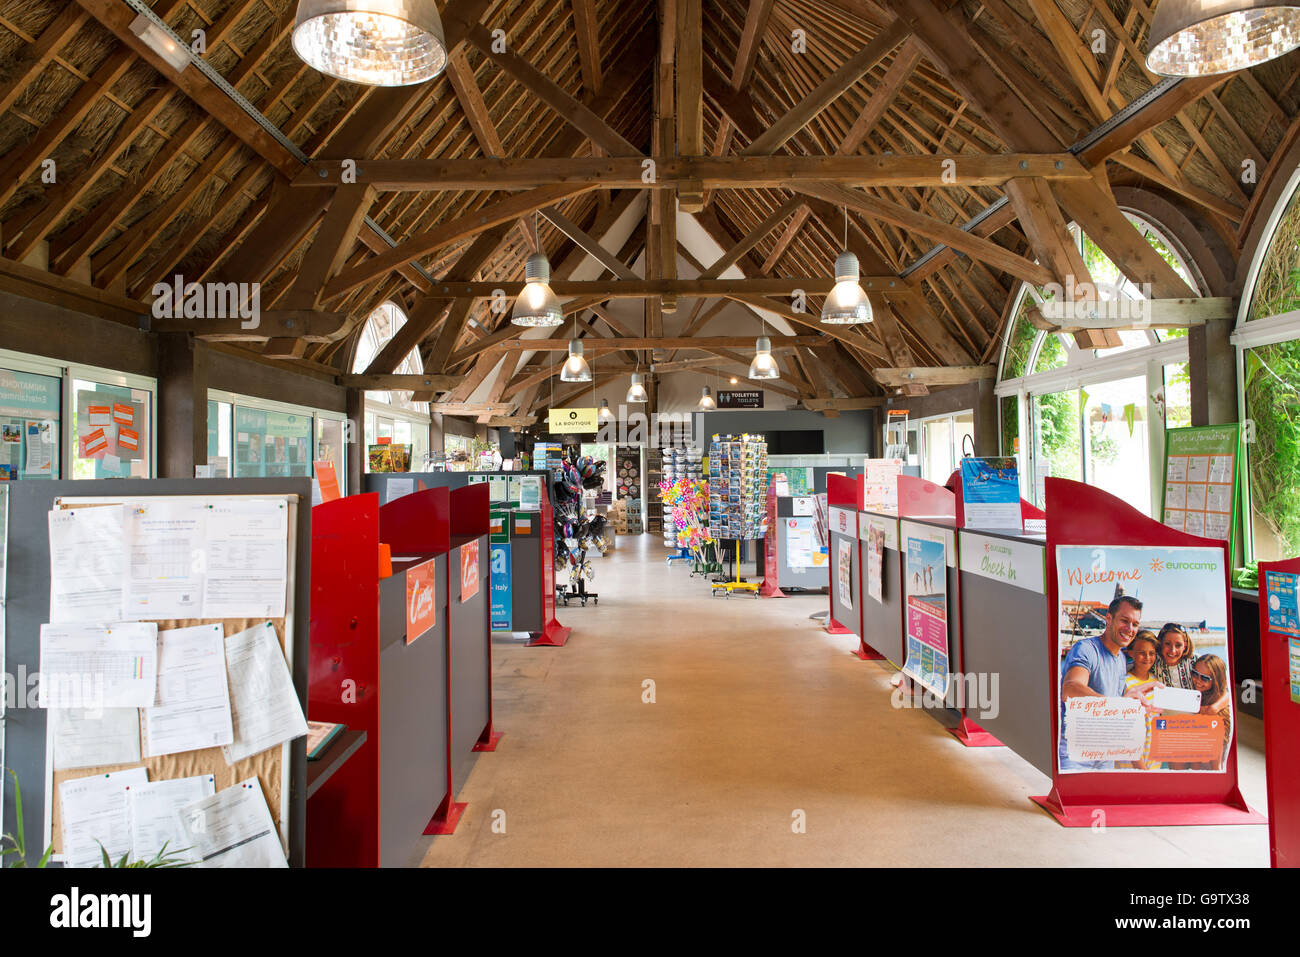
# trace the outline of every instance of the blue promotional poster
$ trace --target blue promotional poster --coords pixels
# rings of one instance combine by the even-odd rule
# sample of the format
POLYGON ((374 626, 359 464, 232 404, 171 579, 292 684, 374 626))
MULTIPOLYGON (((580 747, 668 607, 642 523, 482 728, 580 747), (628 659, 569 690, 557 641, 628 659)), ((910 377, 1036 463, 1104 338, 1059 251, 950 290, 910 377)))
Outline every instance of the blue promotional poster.
POLYGON ((971 458, 961 459, 961 475, 965 526, 977 528, 1007 528, 1023 530, 1017 463, 1015 457, 971 458))
POLYGON ((1300 610, 1297 598, 1300 587, 1300 576, 1293 573, 1267 571, 1265 580, 1268 609, 1269 629, 1277 633, 1300 637, 1300 610))
POLYGON ((512 631, 511 553, 511 546, 507 544, 492 544, 489 549, 490 559, 490 624, 492 631, 512 631))

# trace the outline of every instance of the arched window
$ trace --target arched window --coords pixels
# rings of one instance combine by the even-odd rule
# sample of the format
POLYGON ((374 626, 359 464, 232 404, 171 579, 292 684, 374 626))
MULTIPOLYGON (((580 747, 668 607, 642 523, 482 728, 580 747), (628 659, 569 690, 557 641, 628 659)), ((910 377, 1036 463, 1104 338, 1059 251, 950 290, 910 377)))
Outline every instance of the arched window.
MULTIPOLYGON (((368 446, 387 440, 399 444, 409 444, 412 448, 412 470, 422 470, 429 448, 431 418, 427 402, 412 402, 413 392, 402 390, 378 390, 366 392, 365 441, 368 446)), ((363 373, 406 322, 406 316, 399 306, 391 302, 385 302, 376 308, 367 318, 357 343, 352 365, 353 373, 363 373)), ((418 347, 412 349, 392 372, 403 374, 421 374, 423 370, 418 347)))
MULTIPOLYGON (((1003 453, 1019 457, 1024 495, 1042 504, 1044 479, 1050 475, 1086 481, 1121 497, 1150 514, 1163 457, 1164 428, 1190 424, 1190 397, 1185 330, 1120 330, 1120 345, 1104 349, 1079 347, 1072 336, 1038 329, 1031 321, 1030 312, 1048 300, 1045 291, 1024 283, 1018 291, 1000 363, 998 392, 1003 453)), ((1145 296, 1076 224, 1069 229, 1101 299, 1138 300, 1145 296)), ((1181 250, 1151 222, 1130 212, 1125 214, 1150 245, 1195 290, 1198 283, 1181 250)))
POLYGON ((1272 214, 1246 284, 1233 343, 1238 347, 1239 406, 1246 433, 1246 555, 1247 561, 1273 560, 1300 555, 1300 443, 1300 170, 1296 171, 1282 201, 1272 214))

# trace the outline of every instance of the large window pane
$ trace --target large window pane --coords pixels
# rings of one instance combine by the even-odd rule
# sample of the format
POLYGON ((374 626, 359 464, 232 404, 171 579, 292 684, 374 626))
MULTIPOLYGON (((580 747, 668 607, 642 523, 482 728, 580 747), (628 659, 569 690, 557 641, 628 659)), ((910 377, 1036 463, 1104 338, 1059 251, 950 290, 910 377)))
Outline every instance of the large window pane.
POLYGON ((1164 383, 1165 423, 1167 429, 1191 426, 1190 393, 1190 379, 1189 362, 1164 365, 1164 383))
POLYGON ((235 406, 235 477, 307 477, 311 475, 312 433, 312 415, 279 412, 235 406))
POLYGON ((1090 386, 1086 390, 1087 402, 1084 412, 1088 439, 1086 482, 1120 498, 1147 514, 1151 514, 1151 483, 1146 408, 1146 377, 1138 376, 1090 386))
POLYGON ((1043 481, 1048 476, 1077 480, 1082 478, 1083 461, 1080 419, 1079 393, 1073 390, 1032 397, 1034 424, 1034 457, 1035 463, 1034 486, 1036 504, 1045 505, 1043 481))
POLYGON ((61 378, 0 368, 0 470, 8 473, 5 478, 54 478, 60 475, 61 418, 61 378))
POLYGON ((924 457, 922 477, 930 481, 938 483, 946 482, 953 469, 953 442, 952 421, 948 416, 939 419, 923 422, 923 449, 924 457))
POLYGON ((76 436, 73 479, 124 478, 151 478, 151 433, 150 424, 152 395, 149 391, 76 378, 73 383, 73 426, 76 436))
POLYGON ((1254 561, 1266 561, 1293 557, 1300 554, 1300 440, 1300 339, 1249 350, 1245 353, 1246 447, 1251 512, 1250 516, 1254 561))
POLYGON ((330 461, 334 466, 336 475, 342 487, 345 480, 345 455, 343 445, 343 421, 318 417, 316 421, 316 450, 314 458, 317 461, 330 461))

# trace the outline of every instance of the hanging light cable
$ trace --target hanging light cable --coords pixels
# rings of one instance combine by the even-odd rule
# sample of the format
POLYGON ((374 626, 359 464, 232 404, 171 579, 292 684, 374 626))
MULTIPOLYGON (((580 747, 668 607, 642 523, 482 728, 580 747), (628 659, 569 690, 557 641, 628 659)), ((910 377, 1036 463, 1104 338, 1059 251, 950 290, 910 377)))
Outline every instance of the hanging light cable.
POLYGON ((1160 0, 1152 19, 1147 67, 1154 73, 1171 76, 1208 76, 1252 67, 1281 56, 1300 46, 1300 4, 1293 0, 1160 0))
POLYGON ((835 272, 836 284, 824 301, 820 322, 827 324, 853 324, 873 321, 871 305, 859 282, 860 270, 858 258, 847 249, 848 225, 846 207, 844 213, 844 247, 836 259, 835 272))
MULTIPOLYGON (((625 397, 625 403, 648 403, 648 394, 644 384, 643 375, 639 372, 640 356, 640 351, 637 351, 636 371, 632 372, 630 385, 625 397)), ((643 338, 646 330, 645 317, 643 312, 643 338)))
POLYGON ((435 0, 300 0, 291 41, 296 55, 319 72, 347 81, 374 86, 400 86, 423 83, 439 75, 446 67, 448 50, 441 21, 435 0))
POLYGON ((549 284, 551 274, 549 261, 542 249, 535 213, 534 230, 535 251, 526 260, 525 286, 516 300, 511 317, 511 324, 527 327, 557 327, 563 323, 562 307, 549 284))

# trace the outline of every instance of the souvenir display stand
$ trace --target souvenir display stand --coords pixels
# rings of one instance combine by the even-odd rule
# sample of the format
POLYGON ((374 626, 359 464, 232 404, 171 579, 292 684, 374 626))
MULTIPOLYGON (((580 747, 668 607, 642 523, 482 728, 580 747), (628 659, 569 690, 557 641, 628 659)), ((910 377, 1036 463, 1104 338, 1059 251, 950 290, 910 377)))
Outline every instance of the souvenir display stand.
MULTIPOLYGON (((861 563, 857 541, 857 515, 863 500, 863 480, 861 476, 852 477, 830 474, 826 476, 829 519, 828 548, 830 613, 825 628, 829 634, 856 634, 855 629, 847 625, 860 626, 859 614, 855 609, 861 608, 860 577, 858 573, 861 563), (848 595, 842 595, 840 559, 842 543, 851 543, 849 563, 851 567, 843 573, 851 583, 848 595)), ((859 657, 870 658, 869 649, 865 649, 860 640, 859 657)))
POLYGON ((540 548, 539 560, 540 584, 541 626, 539 630, 530 630, 529 646, 561 647, 566 644, 573 629, 560 624, 556 617, 556 578, 554 562, 555 537, 554 528, 554 515, 549 495, 543 495, 541 500, 539 544, 540 548))
MULTIPOLYGON (((1100 811, 1107 826, 1262 824, 1266 819, 1248 806, 1238 790, 1235 733, 1227 745, 1222 771, 1090 771, 1061 773, 1055 760, 1051 794, 1031 798, 1065 826, 1080 827, 1096 826, 1100 811)), ((1229 607, 1229 567, 1225 542, 1197 537, 1168 527, 1144 515, 1120 499, 1085 484, 1050 477, 1046 481, 1047 512, 1051 517, 1046 540, 1047 630, 1040 667, 1050 690, 1051 741, 1058 741, 1060 718, 1058 699, 1061 678, 1058 627, 1057 549, 1064 546, 1119 547, 1195 547, 1215 550, 1220 557, 1225 607, 1229 607)), ((1225 622, 1229 674, 1232 670, 1230 615, 1225 622)))
MULTIPOLYGON (((957 495, 947 488, 914 476, 900 475, 898 480, 900 573, 907 576, 908 538, 924 538, 942 535, 946 565, 945 611, 949 672, 958 675, 970 673, 963 656, 962 597, 960 577, 957 571, 957 495)), ((971 719, 964 701, 958 698, 957 681, 950 681, 944 705, 959 711, 958 725, 948 729, 963 744, 970 747, 999 746, 1003 743, 971 719)), ((908 610, 905 606, 903 622, 905 649, 908 610)))
MULTIPOLYGON (((1290 621, 1280 623, 1287 612, 1284 601, 1275 609, 1271 607, 1268 592, 1268 575, 1300 576, 1300 558, 1283 561, 1259 563, 1259 627, 1262 638, 1264 727, 1271 863, 1273 867, 1300 867, 1300 763, 1295 762, 1295 743, 1300 737, 1300 629, 1290 621), (1270 610, 1275 620, 1270 623, 1270 610)), ((1295 617, 1296 578, 1290 578, 1291 614, 1295 617)))
MULTIPOLYGON (((8 510, 4 562, 6 581, 2 629, 5 674, 35 677, 41 670, 41 626, 51 620, 51 548, 49 514, 54 511, 92 512, 99 507, 167 499, 183 503, 200 502, 209 508, 225 506, 233 512, 253 502, 276 501, 286 515, 284 615, 274 618, 194 618, 156 621, 161 631, 215 624, 227 639, 265 622, 274 627, 300 705, 306 701, 308 681, 308 628, 311 480, 275 478, 269 479, 54 480, 7 483, 8 510)), ((148 756, 145 743, 138 742, 143 758, 120 764, 55 766, 56 754, 49 711, 39 707, 14 707, 4 714, 3 764, 16 773, 23 794, 25 838, 32 866, 41 849, 53 844, 53 865, 63 861, 61 784, 139 766, 145 768, 150 782, 211 774, 217 795, 253 779, 259 784, 288 865, 303 866, 306 855, 306 749, 303 735, 229 764, 219 746, 148 756)), ((18 832, 12 799, 4 801, 3 833, 18 832)), ((187 569, 194 557, 186 550, 182 558, 187 569)), ((113 609, 112 621, 121 620, 121 609, 113 609)), ((76 746, 90 749, 91 742, 75 741, 76 746)), ((12 795, 8 778, 4 790, 12 795)))
POLYGON ((308 816, 310 866, 412 866, 416 844, 431 818, 449 798, 450 735, 446 573, 449 545, 449 489, 419 491, 380 508, 378 494, 366 493, 324 503, 313 510, 310 719, 345 724, 351 730, 366 731, 367 739, 355 756, 314 794, 308 816), (408 635, 407 572, 434 583, 434 625, 418 636, 408 635), (381 571, 380 542, 390 547, 393 573, 381 571))

